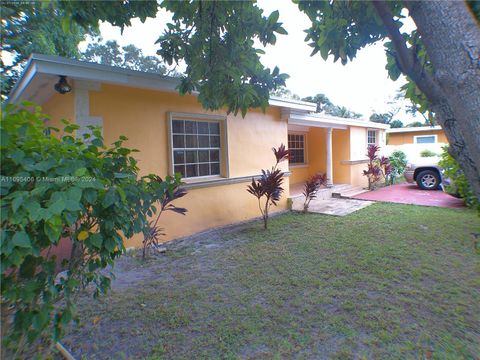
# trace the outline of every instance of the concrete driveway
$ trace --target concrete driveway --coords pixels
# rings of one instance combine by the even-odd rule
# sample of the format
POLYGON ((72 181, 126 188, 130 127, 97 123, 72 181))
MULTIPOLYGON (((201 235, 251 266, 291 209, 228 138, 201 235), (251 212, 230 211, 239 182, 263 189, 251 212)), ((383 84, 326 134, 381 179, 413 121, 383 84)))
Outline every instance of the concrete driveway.
POLYGON ((409 204, 431 206, 453 208, 460 208, 464 207, 463 201, 439 190, 422 190, 418 188, 416 184, 403 183, 389 186, 354 196, 353 198, 358 199, 376 201, 409 204))

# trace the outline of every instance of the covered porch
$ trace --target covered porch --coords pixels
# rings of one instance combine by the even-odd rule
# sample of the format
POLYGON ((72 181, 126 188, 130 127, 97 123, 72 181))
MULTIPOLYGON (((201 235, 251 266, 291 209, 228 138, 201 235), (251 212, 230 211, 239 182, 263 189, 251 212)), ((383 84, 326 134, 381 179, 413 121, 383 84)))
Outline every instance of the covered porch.
POLYGON ((284 109, 281 116, 288 121, 288 147, 290 151, 289 170, 291 174, 289 182, 291 196, 301 195, 305 181, 318 172, 326 174, 327 180, 327 189, 322 189, 320 196, 328 197, 331 193, 341 193, 344 187, 361 188, 367 185, 367 178, 362 174, 367 165, 366 151, 369 144, 375 144, 383 148, 385 143, 385 130, 389 125, 375 123, 362 119, 341 118, 319 113, 307 112, 302 110, 284 109))
POLYGON ((316 173, 322 173, 326 174, 327 180, 327 188, 320 191, 319 196, 331 197, 331 193, 344 187, 349 184, 349 179, 340 161, 349 158, 349 140, 350 134, 348 125, 339 123, 335 118, 329 119, 324 117, 320 118, 317 114, 313 115, 290 111, 288 114, 288 146, 291 156, 289 163, 290 179, 290 196, 293 197, 301 195, 305 181, 316 173))

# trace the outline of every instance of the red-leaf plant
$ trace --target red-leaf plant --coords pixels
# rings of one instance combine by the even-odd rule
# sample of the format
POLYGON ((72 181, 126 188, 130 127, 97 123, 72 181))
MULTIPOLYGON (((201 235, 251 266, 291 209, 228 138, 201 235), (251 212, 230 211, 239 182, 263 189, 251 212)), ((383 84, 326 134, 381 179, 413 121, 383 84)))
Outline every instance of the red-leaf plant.
POLYGON ((392 166, 391 166, 389 158, 382 156, 379 160, 379 165, 382 172, 385 180, 385 184, 387 185, 392 172, 392 166))
POLYGON ((285 149, 285 145, 281 144, 278 149, 272 148, 276 159, 275 167, 274 165, 271 170, 262 170, 259 180, 252 179, 251 183, 246 190, 257 198, 259 207, 264 223, 264 228, 267 229, 268 220, 270 207, 277 204, 280 199, 281 195, 284 190, 282 187, 284 173, 278 168, 278 164, 289 158, 289 151, 285 149), (261 198, 265 197, 265 202, 262 206, 261 198))
POLYGON ((186 190, 180 187, 182 184, 180 174, 176 174, 175 177, 167 176, 165 180, 157 176, 150 175, 145 191, 149 194, 145 198, 144 205, 144 209, 149 216, 156 215, 155 219, 145 224, 143 232, 144 236, 143 243, 142 259, 145 260, 148 248, 157 248, 159 245, 161 236, 166 235, 158 224, 161 214, 166 211, 171 211, 183 215, 187 212, 187 208, 178 207, 172 204, 173 201, 179 199, 187 194, 186 190), (155 202, 160 204, 160 211, 156 214, 155 202))
POLYGON ((304 187, 303 195, 305 196, 304 209, 305 214, 308 210, 311 200, 315 199, 318 192, 321 186, 327 186, 327 178, 326 174, 322 173, 317 173, 311 177, 305 182, 304 187))
POLYGON ((388 177, 391 173, 391 167, 389 159, 383 156, 379 158, 377 154, 380 148, 379 146, 373 144, 368 146, 367 151, 367 155, 369 162, 367 166, 367 170, 363 170, 363 175, 368 177, 368 186, 369 190, 373 189, 375 184, 384 176, 386 182, 388 177))

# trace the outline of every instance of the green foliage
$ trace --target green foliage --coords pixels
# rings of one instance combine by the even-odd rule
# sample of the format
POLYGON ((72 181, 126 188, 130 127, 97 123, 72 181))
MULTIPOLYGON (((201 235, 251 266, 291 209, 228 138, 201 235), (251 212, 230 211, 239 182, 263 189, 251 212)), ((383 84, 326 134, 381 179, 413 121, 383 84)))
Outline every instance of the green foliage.
POLYGON ((421 127, 428 126, 428 124, 425 124, 418 121, 416 121, 411 123, 410 123, 405 126, 408 127, 421 127))
POLYGON ((324 112, 329 115, 346 118, 359 118, 363 116, 350 110, 343 106, 338 106, 332 103, 326 95, 322 94, 317 94, 314 96, 309 96, 302 99, 304 101, 312 102, 317 104, 316 113, 324 112))
POLYGON ((172 202, 186 195, 187 191, 180 187, 182 185, 181 178, 181 174, 177 173, 174 177, 168 176, 163 180, 159 177, 154 175, 150 175, 145 178, 147 180, 146 184, 148 196, 144 197, 143 204, 144 211, 147 211, 149 216, 154 215, 153 211, 149 211, 154 207, 156 203, 160 203, 160 210, 153 221, 146 223, 143 232, 144 236, 143 245, 142 259, 145 260, 147 252, 150 248, 154 248, 158 246, 160 242, 160 236, 164 235, 163 230, 158 224, 161 214, 166 211, 171 211, 180 214, 185 215, 188 209, 175 206, 172 202))
POLYGON ((57 6, 66 14, 62 20, 64 30, 67 30, 74 22, 84 28, 94 27, 98 27, 99 21, 106 22, 119 27, 123 30, 125 26, 130 26, 132 18, 139 18, 143 23, 148 17, 155 18, 158 9, 157 0, 144 0, 140 1, 126 0, 112 0, 108 1, 96 0, 78 3, 74 1, 58 1, 57 6))
MULTIPOLYGON (((403 125, 399 120, 395 120, 393 119, 398 112, 400 110, 397 108, 398 109, 384 113, 374 113, 370 116, 369 121, 385 124, 391 124, 395 121, 398 122, 403 125)), ((403 127, 401 126, 396 126, 399 127, 403 127)))
POLYGON ((433 151, 428 149, 427 149, 425 149, 421 151, 420 154, 421 157, 433 157, 438 155, 433 151))
MULTIPOLYGON (((132 157, 133 151, 123 146, 126 137, 121 137, 109 147, 105 146, 100 129, 91 127, 81 140, 75 137, 77 125, 64 121, 65 126, 61 134, 57 128, 45 127, 44 121, 47 117, 33 103, 24 103, 22 107, 7 105, 0 124, 1 148, 1 171, 0 184, 1 214, 1 273, 2 315, 4 320, 13 315, 13 321, 6 334, 2 334, 4 344, 19 355, 41 335, 54 341, 60 338, 64 328, 74 317, 74 300, 78 290, 90 284, 96 297, 109 289, 110 279, 104 272, 97 271, 113 264, 115 259, 124 252, 123 238, 142 232, 147 222, 147 217, 156 213, 149 200, 159 198, 156 189, 149 188, 149 179, 138 179, 137 161, 132 157), (70 256, 63 264, 67 275, 56 281, 56 258, 48 255, 53 247, 59 244, 60 238, 70 238, 73 244, 70 256), (31 112, 24 107, 35 108, 31 112)), ((159 186, 170 189, 171 185, 161 182, 159 186)))
POLYGON ((186 61, 187 67, 179 88, 181 95, 199 90, 199 100, 205 109, 214 110, 224 107, 230 112, 238 113, 239 109, 244 117, 249 108, 260 107, 264 110, 268 105, 269 92, 285 84, 287 74, 281 74, 276 67, 272 71, 261 64, 259 55, 264 52, 254 47, 254 38, 264 46, 276 43, 276 34, 287 34, 278 19, 280 14, 276 11, 267 16, 263 16, 263 11, 255 3, 248 1, 207 1, 191 2, 163 1, 161 7, 173 13, 173 23, 167 24, 167 29, 157 41, 160 46, 158 52, 168 64, 177 63, 182 60, 186 61))
POLYGON ((1 74, 1 96, 7 96, 12 87, 18 79, 27 58, 33 53, 64 56, 70 58, 76 58, 80 55, 77 46, 85 37, 87 30, 80 27, 76 23, 72 23, 68 31, 62 31, 62 17, 64 13, 55 5, 56 1, 48 2, 2 2, 2 24, 0 32, 2 40, 0 47, 2 54, 0 60, 1 74), (12 58, 11 63, 5 63, 4 58, 12 58))
POLYGON ((402 121, 398 120, 393 120, 392 122, 391 120, 390 127, 393 128, 402 128, 404 126, 402 121))
POLYGON ((448 151, 448 146, 444 146, 439 164, 444 171, 444 177, 450 180, 450 184, 446 186, 446 191, 451 194, 461 197, 464 201, 466 206, 476 209, 480 212, 480 202, 473 192, 468 180, 457 162, 448 151))
MULTIPOLYGON (((309 18, 311 22, 311 26, 306 31, 307 34, 306 39, 313 50, 312 55, 319 53, 325 61, 331 54, 335 62, 340 59, 343 65, 356 56, 358 50, 366 46, 382 40, 387 36, 387 32, 371 3, 364 1, 327 1, 302 1, 296 0, 300 10, 304 12, 309 18)), ((399 2, 389 2, 390 7, 394 10, 394 14, 400 16, 401 7, 399 2)))
MULTIPOLYGON (((142 50, 131 44, 123 47, 120 47, 116 40, 112 40, 102 43, 101 39, 97 39, 97 42, 89 44, 87 48, 81 55, 81 60, 125 68, 138 71, 149 72, 160 74, 167 74, 168 71, 161 59, 155 56, 145 56, 142 51, 142 50)), ((176 74, 168 74, 172 76, 176 74)))
POLYGON ((389 157, 389 159, 391 167, 391 182, 393 183, 395 179, 402 175, 407 165, 407 158, 406 154, 402 151, 398 150, 395 150, 389 157))
POLYGON ((286 99, 289 99, 300 100, 300 96, 296 94, 291 92, 286 86, 281 86, 276 89, 271 91, 270 92, 270 96, 274 96, 286 99))

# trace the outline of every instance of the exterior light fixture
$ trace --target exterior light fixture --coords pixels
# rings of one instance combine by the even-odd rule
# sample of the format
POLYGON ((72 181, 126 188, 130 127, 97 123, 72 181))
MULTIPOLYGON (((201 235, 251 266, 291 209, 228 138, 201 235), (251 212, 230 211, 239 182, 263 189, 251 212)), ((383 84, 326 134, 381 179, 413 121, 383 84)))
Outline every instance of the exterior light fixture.
POLYGON ((58 82, 54 85, 54 89, 61 94, 65 94, 71 91, 72 89, 72 87, 67 83, 66 76, 60 75, 59 78, 60 78, 58 82))

